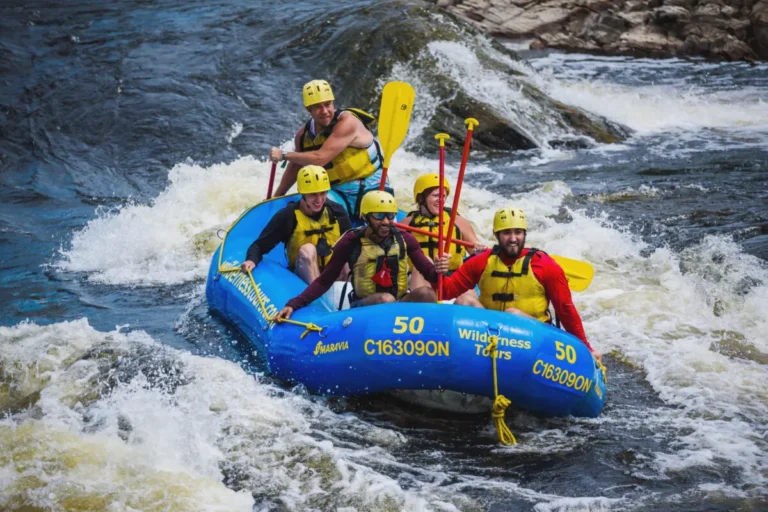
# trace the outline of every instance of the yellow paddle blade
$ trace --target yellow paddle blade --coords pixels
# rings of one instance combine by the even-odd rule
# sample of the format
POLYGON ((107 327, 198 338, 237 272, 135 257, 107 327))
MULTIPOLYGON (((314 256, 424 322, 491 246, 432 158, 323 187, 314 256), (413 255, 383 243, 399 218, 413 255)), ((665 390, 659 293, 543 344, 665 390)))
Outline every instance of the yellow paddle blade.
POLYGON ((550 255, 563 269, 571 291, 583 291, 591 284, 594 274, 594 269, 592 265, 584 261, 572 259, 556 255, 550 255))
POLYGON ((390 160, 392 156, 402 143, 407 132, 414 105, 415 91, 410 84, 402 82, 388 82, 384 87, 382 94, 378 126, 379 140, 384 158, 383 167, 388 169, 390 160))

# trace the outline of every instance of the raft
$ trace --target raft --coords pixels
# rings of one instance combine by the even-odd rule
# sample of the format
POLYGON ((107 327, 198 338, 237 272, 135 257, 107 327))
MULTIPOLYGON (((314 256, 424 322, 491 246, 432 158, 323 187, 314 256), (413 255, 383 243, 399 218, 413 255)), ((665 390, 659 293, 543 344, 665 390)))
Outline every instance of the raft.
MULTIPOLYGON (((564 416, 595 417, 600 414, 607 396, 604 371, 580 340, 560 329, 529 318, 500 312, 447 304, 397 303, 338 310, 338 299, 326 296, 295 312, 290 319, 307 325, 270 322, 270 318, 292 298, 305 289, 306 284, 288 269, 283 244, 276 246, 252 272, 253 279, 238 270, 248 248, 275 212, 301 196, 291 195, 265 201, 247 210, 231 225, 213 256, 206 284, 206 294, 209 308, 237 328, 262 355, 271 374, 281 380, 303 384, 310 392, 321 395, 348 396, 399 390, 445 390, 495 398, 493 356, 499 393, 511 400, 513 407, 525 409, 544 416, 564 416)), ((328 199, 344 204, 332 190, 328 199)))

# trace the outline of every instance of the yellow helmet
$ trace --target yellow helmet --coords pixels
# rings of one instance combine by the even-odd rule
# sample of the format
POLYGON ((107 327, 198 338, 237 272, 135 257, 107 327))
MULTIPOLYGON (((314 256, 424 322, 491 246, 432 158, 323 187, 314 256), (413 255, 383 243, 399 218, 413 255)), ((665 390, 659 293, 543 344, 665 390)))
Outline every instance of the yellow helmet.
POLYGON ((328 82, 324 80, 312 80, 304 85, 303 90, 303 96, 304 106, 307 107, 328 101, 332 101, 335 99, 331 88, 328 82))
POLYGON ((512 207, 498 209, 494 216, 493 227, 494 233, 508 229, 522 229, 527 231, 527 222, 524 212, 520 209, 512 207))
MULTIPOLYGON (((430 188, 435 188, 439 186, 439 175, 436 173, 421 175, 415 182, 413 191, 414 193, 414 201, 418 202, 418 196, 430 188)), ((450 186, 444 178, 443 184, 446 196, 450 195, 450 186)))
POLYGON ((384 212, 385 213, 397 213, 398 211, 395 199, 390 193, 380 190, 375 190, 366 193, 361 200, 360 211, 362 217, 370 213, 384 212))
POLYGON ((307 194, 323 192, 331 189, 330 181, 326 171, 323 167, 316 165, 309 165, 300 169, 297 175, 297 189, 300 194, 307 194))

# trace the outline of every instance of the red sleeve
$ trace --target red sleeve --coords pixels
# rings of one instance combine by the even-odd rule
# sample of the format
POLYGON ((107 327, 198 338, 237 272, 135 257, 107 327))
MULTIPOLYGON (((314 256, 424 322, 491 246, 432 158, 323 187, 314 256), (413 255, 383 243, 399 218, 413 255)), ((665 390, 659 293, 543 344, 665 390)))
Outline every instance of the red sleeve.
POLYGON ((285 305, 291 307, 295 310, 299 309, 313 302, 327 292, 339 276, 350 255, 353 241, 357 235, 351 231, 340 238, 334 246, 331 258, 322 273, 299 295, 289 300, 285 305))
POLYGON ((490 248, 485 251, 475 255, 466 260, 451 276, 443 278, 443 300, 449 300, 455 298, 469 290, 473 289, 479 281, 487 264, 490 255, 492 251, 490 248))
POLYGON ((536 278, 543 286, 547 295, 553 306, 558 319, 565 330, 577 337, 589 348, 590 352, 594 351, 587 339, 580 316, 573 303, 571 293, 563 269, 552 258, 547 255, 539 253, 531 262, 531 268, 536 278))

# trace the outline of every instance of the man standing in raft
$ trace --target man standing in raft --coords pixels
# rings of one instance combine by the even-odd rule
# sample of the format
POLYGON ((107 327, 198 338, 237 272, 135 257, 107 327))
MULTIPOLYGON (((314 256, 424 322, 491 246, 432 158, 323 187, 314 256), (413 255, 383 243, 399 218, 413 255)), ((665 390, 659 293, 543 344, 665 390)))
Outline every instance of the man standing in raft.
MULTIPOLYGON (((436 295, 431 286, 420 287, 408 293, 407 262, 409 257, 414 265, 430 283, 437 282, 437 273, 435 267, 423 253, 417 241, 409 233, 398 231, 392 224, 398 211, 394 197, 386 191, 370 191, 361 200, 361 214, 368 225, 345 233, 335 246, 331 259, 325 269, 317 279, 298 296, 288 301, 285 307, 277 313, 276 319, 288 319, 294 311, 309 304, 324 294, 337 278, 344 265, 349 262, 352 279, 353 291, 350 300, 351 307, 355 307, 399 301, 435 303, 436 295)), ((449 256, 444 254, 442 261, 447 267, 449 256)))
POLYGON ((289 268, 296 273, 308 284, 315 280, 331 258, 333 247, 343 233, 351 228, 351 223, 343 206, 327 199, 330 182, 324 167, 310 165, 303 168, 298 173, 297 188, 302 197, 298 202, 292 202, 277 212, 265 227, 257 240, 250 245, 245 260, 240 267, 243 272, 252 271, 262 258, 282 241, 285 245, 289 268))
MULTIPOLYGON (((457 298, 455 304, 496 310, 530 317, 545 323, 552 323, 549 311, 549 302, 553 304, 556 316, 565 330, 580 339, 599 361, 601 355, 595 352, 587 340, 580 316, 573 303, 564 271, 548 254, 534 248, 525 248, 527 229, 526 217, 522 210, 515 208, 501 208, 495 214, 492 228, 499 244, 469 259, 451 276, 443 279, 443 299, 457 298), (472 289, 479 284, 480 294, 479 299, 462 295, 466 291, 472 289)), ((441 259, 436 265, 438 272, 446 272, 449 263, 441 259)))
MULTIPOLYGON (((414 200, 417 204, 417 210, 408 214, 402 223, 438 234, 439 224, 439 174, 433 173, 420 176, 414 184, 414 200)), ((479 242, 471 224, 457 213, 453 232, 451 238, 465 241, 475 245, 470 252, 474 254, 485 250, 484 246, 479 242)), ((419 243, 425 255, 433 261, 437 258, 438 238, 417 233, 412 234, 419 243)), ((467 253, 466 246, 452 243, 449 263, 448 276, 460 267, 467 253)), ((415 268, 411 274, 411 288, 429 285, 415 268)), ((444 234, 445 237, 449 225, 451 209, 446 207, 442 213, 444 234)), ((444 193, 447 198, 450 193, 450 186, 444 182, 444 193)), ((472 297, 477 298, 474 289, 465 292, 472 297)))
POLYGON ((275 196, 284 195, 296 180, 299 167, 307 165, 318 165, 326 168, 333 189, 345 199, 347 209, 352 217, 359 217, 359 203, 365 191, 379 188, 383 163, 383 157, 379 146, 368 126, 374 122, 374 117, 358 109, 347 109, 337 110, 334 105, 334 95, 328 82, 324 80, 313 80, 303 86, 303 101, 311 118, 296 132, 295 141, 296 152, 284 152, 274 146, 270 151, 269 157, 272 162, 288 161, 288 165, 275 192, 275 196))

